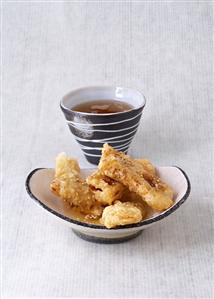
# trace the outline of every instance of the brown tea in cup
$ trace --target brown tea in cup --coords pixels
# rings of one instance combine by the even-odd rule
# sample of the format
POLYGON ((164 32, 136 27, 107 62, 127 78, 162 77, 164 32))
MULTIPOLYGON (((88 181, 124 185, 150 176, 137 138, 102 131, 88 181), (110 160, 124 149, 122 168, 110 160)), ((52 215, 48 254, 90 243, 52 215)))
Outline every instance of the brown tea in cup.
POLYGON ((125 102, 116 100, 105 99, 103 100, 97 100, 89 101, 76 105, 75 106, 71 108, 71 110, 79 112, 89 113, 100 114, 116 113, 121 112, 127 111, 133 109, 133 106, 125 102))

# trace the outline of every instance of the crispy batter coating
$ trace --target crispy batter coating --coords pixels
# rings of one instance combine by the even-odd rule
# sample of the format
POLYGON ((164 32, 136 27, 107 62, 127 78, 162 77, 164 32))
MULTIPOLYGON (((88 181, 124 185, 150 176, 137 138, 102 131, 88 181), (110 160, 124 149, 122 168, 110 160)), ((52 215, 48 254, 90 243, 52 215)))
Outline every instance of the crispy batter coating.
POLYGON ((157 177, 157 175, 149 173, 148 171, 142 163, 136 160, 131 159, 129 156, 117 151, 107 144, 104 144, 102 152, 102 156, 98 168, 106 175, 128 187, 130 191, 135 192, 142 197, 143 200, 152 208, 159 211, 162 211, 170 207, 173 203, 173 192, 171 188, 157 177))
POLYGON ((72 176, 73 177, 75 175, 79 176, 80 174, 80 168, 77 161, 68 157, 67 157, 65 153, 60 153, 56 158, 55 177, 61 178, 61 179, 65 177, 66 179, 68 176, 72 176))
POLYGON ((55 178, 52 182, 50 186, 51 190, 56 194, 68 202, 71 206, 75 206, 79 208, 82 213, 91 215, 93 217, 100 216, 102 212, 102 208, 96 201, 93 193, 90 189, 86 182, 81 179, 80 174, 80 169, 77 161, 67 157, 63 152, 57 156, 56 161, 55 174, 55 178))
POLYGON ((148 210, 152 210, 151 209, 142 198, 142 197, 137 194, 138 193, 132 192, 127 188, 124 191, 122 196, 120 200, 122 202, 130 202, 132 203, 141 210, 143 216, 144 219, 146 215, 148 210))
POLYGON ((102 215, 101 222, 108 228, 112 228, 120 225, 124 225, 128 224, 137 223, 141 221, 143 217, 142 216, 141 210, 132 203, 130 202, 124 202, 116 201, 114 205, 107 206, 104 210, 102 215))
POLYGON ((117 200, 121 198, 124 190, 125 188, 122 184, 104 175, 101 171, 97 170, 89 176, 86 180, 91 189, 94 193, 95 197, 97 201, 104 205, 111 205, 113 201, 117 200))
POLYGON ((135 159, 135 161, 137 161, 142 164, 142 165, 144 168, 145 172, 147 172, 151 175, 155 176, 156 174, 156 170, 153 164, 147 159, 135 159))

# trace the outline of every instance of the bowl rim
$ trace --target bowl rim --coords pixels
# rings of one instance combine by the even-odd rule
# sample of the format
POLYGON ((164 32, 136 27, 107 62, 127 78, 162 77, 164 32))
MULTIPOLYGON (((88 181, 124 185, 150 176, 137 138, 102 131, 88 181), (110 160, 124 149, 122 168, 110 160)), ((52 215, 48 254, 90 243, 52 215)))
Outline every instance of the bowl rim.
POLYGON ((145 107, 146 103, 146 98, 143 93, 136 89, 122 86, 106 85, 97 85, 93 86, 87 86, 75 89, 68 92, 61 98, 60 102, 60 106, 62 110, 65 110, 71 113, 80 114, 78 115, 84 116, 82 115, 91 116, 106 116, 121 115, 129 112, 136 111, 145 107), (87 89, 102 89, 105 88, 114 88, 114 89, 118 88, 122 88, 131 90, 137 93, 142 97, 143 101, 143 103, 137 107, 133 107, 133 109, 130 109, 126 111, 111 113, 98 113, 100 114, 94 113, 89 113, 85 112, 75 111, 65 106, 63 102, 65 99, 67 97, 73 94, 73 93, 80 92, 87 89))
POLYGON ((176 210, 185 202, 189 195, 191 190, 191 186, 190 181, 187 175, 180 167, 176 166, 170 166, 177 168, 182 173, 185 178, 187 183, 187 187, 186 191, 184 195, 177 203, 167 210, 164 211, 156 216, 155 217, 144 220, 138 223, 124 225, 109 229, 102 225, 98 225, 79 221, 68 217, 63 215, 52 209, 39 200, 32 192, 30 186, 30 181, 33 175, 38 171, 45 169, 54 169, 52 168, 37 168, 31 171, 27 176, 25 183, 26 190, 28 194, 37 204, 41 206, 46 210, 56 216, 70 223, 84 227, 95 229, 104 230, 108 231, 111 230, 121 230, 130 228, 134 228, 143 227, 155 222, 156 222, 166 217, 172 213, 176 210))

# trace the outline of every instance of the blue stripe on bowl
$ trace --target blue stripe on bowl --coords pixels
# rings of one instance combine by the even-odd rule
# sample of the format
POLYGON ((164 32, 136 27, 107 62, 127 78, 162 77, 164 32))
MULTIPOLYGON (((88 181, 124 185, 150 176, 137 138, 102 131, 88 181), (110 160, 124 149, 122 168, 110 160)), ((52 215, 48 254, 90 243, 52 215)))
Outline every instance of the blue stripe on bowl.
POLYGON ((115 143, 119 141, 125 141, 123 142, 130 140, 135 134, 137 130, 137 128, 131 131, 133 132, 130 133, 126 133, 119 136, 115 136, 106 138, 103 136, 105 138, 96 139, 85 136, 85 138, 80 137, 76 136, 74 136, 76 140, 83 141, 89 141, 93 143, 115 143))
POLYGON ((126 136, 136 131, 138 126, 138 124, 137 124, 130 128, 125 128, 121 131, 122 130, 116 131, 110 131, 106 132, 106 131, 87 130, 83 129, 81 130, 77 129, 70 125, 69 126, 70 131, 74 134, 73 135, 79 138, 87 139, 100 140, 104 139, 108 139, 113 138, 111 139, 116 139, 116 137, 121 137, 126 136))
POLYGON ((134 123, 136 124, 131 125, 130 126, 128 122, 125 127, 124 125, 123 128, 119 129, 109 129, 109 126, 104 126, 101 128, 97 129, 97 127, 95 126, 81 126, 75 124, 77 123, 72 124, 68 123, 68 126, 74 130, 86 132, 87 133, 94 132, 109 133, 109 132, 113 133, 122 132, 136 128, 139 124, 139 122, 134 123))
MULTIPOLYGON (((76 140, 80 145, 93 148, 97 147, 101 147, 102 148, 104 143, 106 142, 99 142, 89 141, 91 140, 86 141, 76 140)), ((131 142, 133 138, 133 137, 129 138, 127 139, 129 140, 124 139, 126 140, 121 140, 114 142, 109 141, 108 144, 116 148, 120 146, 123 146, 124 144, 131 143, 131 142)))
POLYGON ((142 112, 139 113, 141 114, 137 114, 134 118, 127 118, 126 120, 118 121, 116 117, 115 120, 115 121, 111 123, 107 122, 102 124, 97 124, 86 122, 80 123, 76 121, 71 121, 73 122, 67 121, 68 125, 71 125, 78 128, 79 129, 86 129, 105 130, 117 130, 122 129, 125 127, 130 127, 138 123, 139 122, 142 115, 142 112))

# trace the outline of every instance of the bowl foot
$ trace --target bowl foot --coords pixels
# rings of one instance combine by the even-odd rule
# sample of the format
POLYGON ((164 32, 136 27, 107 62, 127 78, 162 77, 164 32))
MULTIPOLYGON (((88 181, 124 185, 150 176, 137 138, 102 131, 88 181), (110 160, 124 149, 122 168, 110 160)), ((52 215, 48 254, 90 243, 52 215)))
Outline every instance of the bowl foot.
POLYGON ((80 232, 76 230, 72 229, 75 235, 76 235, 82 239, 87 241, 96 243, 105 244, 113 244, 125 242, 137 237, 142 233, 142 230, 132 234, 124 237, 114 238, 106 238, 91 236, 80 232))

